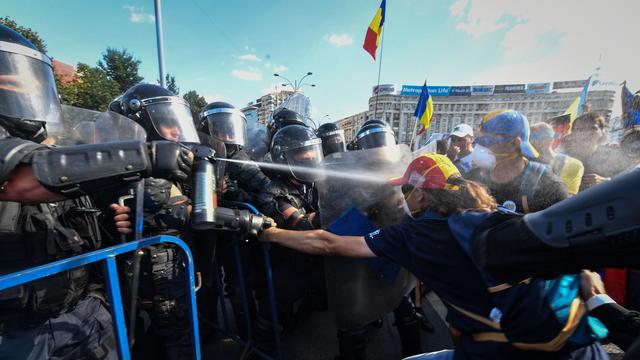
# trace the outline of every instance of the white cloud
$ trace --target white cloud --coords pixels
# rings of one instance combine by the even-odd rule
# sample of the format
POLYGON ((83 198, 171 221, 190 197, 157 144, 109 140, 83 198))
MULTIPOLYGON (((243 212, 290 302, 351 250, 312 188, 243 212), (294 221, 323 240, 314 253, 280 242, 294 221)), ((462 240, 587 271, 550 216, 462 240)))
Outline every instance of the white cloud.
POLYGON ((352 44, 353 40, 351 36, 347 34, 338 34, 332 33, 328 35, 325 35, 324 40, 332 44, 337 47, 340 47, 352 44))
POLYGON ((459 20, 457 28, 476 38, 501 30, 504 34, 497 50, 502 52, 503 56, 494 67, 474 75, 470 81, 476 83, 497 83, 583 79, 593 73, 601 55, 601 81, 616 81, 629 80, 629 84, 636 88, 640 87, 640 72, 635 70, 639 52, 633 41, 635 18, 640 11, 640 2, 621 0, 610 0, 605 2, 598 0, 538 0, 532 2, 505 0, 457 0, 449 9, 450 14, 459 20))
POLYGON ((129 20, 133 23, 155 23, 155 16, 149 13, 145 13, 143 7, 137 7, 129 5, 126 5, 122 7, 127 10, 129 14, 129 20))
POLYGON ((240 60, 245 61, 249 61, 258 62, 262 61, 257 55, 253 54, 246 54, 236 57, 240 60))
POLYGON ((249 81, 258 81, 262 80, 262 73, 258 70, 254 68, 251 68, 248 70, 235 69, 231 72, 232 76, 233 76, 239 79, 249 81))
POLYGON ((287 71, 288 69, 289 68, 283 65, 279 65, 273 64, 272 69, 275 73, 282 73, 287 71))

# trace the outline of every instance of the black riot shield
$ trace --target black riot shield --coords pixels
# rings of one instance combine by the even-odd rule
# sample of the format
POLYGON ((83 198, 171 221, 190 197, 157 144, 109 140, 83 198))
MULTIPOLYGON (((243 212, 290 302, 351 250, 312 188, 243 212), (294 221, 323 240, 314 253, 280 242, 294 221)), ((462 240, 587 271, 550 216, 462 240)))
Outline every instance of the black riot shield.
MULTIPOLYGON (((409 148, 405 145, 397 145, 392 147, 387 147, 332 154, 325 158, 324 167, 328 176, 318 183, 318 190, 320 213, 323 227, 327 227, 349 209, 354 206, 364 213, 376 226, 381 227, 402 221, 404 213, 400 205, 402 197, 400 190, 387 185, 388 179, 402 175, 412 158, 409 148)), ((329 308, 332 312, 339 328, 343 329, 366 324, 376 320, 395 309, 403 296, 416 284, 409 272, 401 268, 394 277, 385 276, 365 260, 334 256, 325 258, 325 269, 329 308)))

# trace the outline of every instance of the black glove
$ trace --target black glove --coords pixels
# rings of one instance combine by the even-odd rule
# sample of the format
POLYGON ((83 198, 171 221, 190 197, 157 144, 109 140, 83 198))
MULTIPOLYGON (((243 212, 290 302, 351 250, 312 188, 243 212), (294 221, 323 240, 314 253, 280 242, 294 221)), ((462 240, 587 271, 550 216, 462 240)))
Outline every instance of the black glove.
POLYGON ((149 143, 149 152, 152 165, 151 177, 162 178, 174 181, 186 181, 191 172, 191 168, 193 164, 193 157, 191 151, 178 143, 167 141, 154 141, 149 143))

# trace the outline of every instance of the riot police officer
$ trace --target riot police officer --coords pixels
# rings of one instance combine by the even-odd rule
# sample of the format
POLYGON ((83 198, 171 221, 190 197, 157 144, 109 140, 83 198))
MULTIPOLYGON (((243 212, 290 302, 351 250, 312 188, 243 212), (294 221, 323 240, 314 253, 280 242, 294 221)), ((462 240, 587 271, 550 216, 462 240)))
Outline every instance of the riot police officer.
POLYGON ((318 137, 320 137, 322 141, 324 155, 325 157, 333 153, 346 151, 346 145, 344 133, 344 130, 340 129, 337 124, 333 123, 325 123, 318 128, 316 132, 318 137))
MULTIPOLYGON (((404 296, 400 304, 394 311, 396 320, 395 324, 398 330, 401 339, 403 356, 407 356, 421 353, 421 342, 420 337, 421 317, 416 311, 414 306, 409 296, 404 296)), ((358 131, 354 139, 354 145, 359 150, 363 150, 391 146, 395 146, 396 143, 393 131, 383 120, 373 119, 365 122, 358 131)), ((349 329, 339 329, 338 334, 340 353, 342 359, 365 359, 365 335, 366 324, 362 324, 362 326, 349 329)), ((425 328, 429 329, 432 326, 425 320, 425 328)))
MULTIPOLYGON (((4 274, 39 265, 97 248, 101 241, 95 209, 87 195, 149 176, 186 177, 190 164, 188 156, 173 144, 165 142, 148 145, 138 141, 118 142, 53 148, 40 144, 48 138, 47 130, 61 125, 61 109, 50 60, 23 36, 0 24, 0 96, 0 272, 4 274)), ((81 267, 0 292, 0 358, 89 358, 116 359, 110 314, 99 291, 89 285, 89 268, 81 267)))
POLYGON ((271 120, 268 126, 272 139, 275 134, 281 129, 289 125, 299 125, 307 127, 310 125, 306 119, 302 115, 295 111, 287 108, 283 108, 279 109, 276 109, 272 115, 271 120))
MULTIPOLYGON (((187 309, 187 272, 182 253, 173 245, 163 244, 145 248, 145 255, 142 260, 141 274, 149 277, 140 280, 141 308, 150 313, 154 334, 160 338, 169 359, 183 359, 191 357, 191 344, 187 309)), ((148 140, 168 140, 177 144, 200 143, 199 139, 193 123, 191 111, 187 102, 161 86, 150 84, 138 84, 127 90, 113 107, 121 109, 122 113, 145 128, 148 140)), ((155 178, 145 179, 144 194, 144 235, 172 234, 184 238, 189 227, 191 199, 184 194, 188 186, 184 181, 176 182, 155 178)), ((144 353, 149 350, 143 342, 150 339, 143 337, 136 350, 144 353)), ((150 347, 154 350, 158 350, 157 344, 153 343, 150 347)), ((115 220, 126 220, 123 215, 115 220)))
MULTIPOLYGON (((226 172, 223 190, 222 199, 231 201, 248 202, 260 207, 273 201, 274 194, 270 180, 250 158, 244 148, 246 139, 246 119, 243 113, 227 102, 214 102, 205 106, 200 112, 197 130, 204 136, 203 143, 209 143, 215 141, 223 143, 227 158, 235 161, 226 163, 226 172)), ((225 291, 230 300, 234 313, 236 323, 242 338, 247 338, 247 329, 245 328, 244 313, 240 285, 231 246, 237 243, 232 238, 237 238, 239 234, 225 233, 217 237, 228 241, 218 241, 216 255, 224 269, 225 291)), ((247 290, 249 310, 249 315, 254 318, 256 311, 256 306, 253 292, 259 289, 258 282, 262 282, 261 271, 262 265, 261 254, 256 242, 239 242, 247 290)), ((197 242, 196 246, 204 246, 203 253, 212 254, 210 247, 215 243, 204 239, 197 242)), ((205 274, 210 272, 212 265, 205 260, 205 274)), ((206 303, 216 305, 215 299, 209 299, 206 303)))
POLYGON ((387 123, 382 120, 376 119, 372 119, 363 123, 359 129, 353 141, 354 143, 354 149, 367 149, 395 145, 396 143, 394 131, 387 123))
MULTIPOLYGON (((274 219, 279 227, 296 230, 306 230, 319 228, 319 218, 316 211, 317 203, 313 184, 321 175, 319 167, 323 159, 322 144, 321 139, 317 138, 312 130, 302 125, 288 125, 278 131, 273 137, 270 153, 274 163, 278 165, 277 177, 274 181, 274 187, 277 192, 272 202, 261 208, 264 214, 274 219)), ((322 299, 326 297, 324 289, 323 267, 320 257, 307 255, 277 246, 272 248, 273 278, 275 289, 280 329, 289 327, 306 312, 313 308, 323 307, 322 299), (293 313, 293 304, 301 300, 301 305, 298 314, 293 313)), ((271 336, 274 324, 270 322, 269 301, 264 291, 259 298, 259 316, 255 323, 255 334, 258 345, 268 352, 272 352, 274 344, 271 336)))

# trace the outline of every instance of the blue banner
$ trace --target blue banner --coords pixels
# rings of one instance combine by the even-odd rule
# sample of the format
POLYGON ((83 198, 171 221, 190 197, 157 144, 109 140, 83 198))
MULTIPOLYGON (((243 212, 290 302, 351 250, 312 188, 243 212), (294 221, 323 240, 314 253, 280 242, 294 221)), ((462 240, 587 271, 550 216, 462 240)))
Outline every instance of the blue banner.
POLYGON ((526 93, 529 94, 536 94, 549 93, 551 89, 551 83, 528 83, 526 89, 526 93))
POLYGON ((452 86, 450 91, 450 95, 453 96, 469 96, 471 93, 471 87, 469 86, 452 86))
POLYGON ((473 85, 471 88, 471 95, 492 95, 494 91, 494 86, 492 85, 473 85))
MULTIPOLYGON (((401 96, 416 96, 416 97, 420 96, 422 90, 422 86, 418 85, 414 86, 415 85, 402 85, 401 96)), ((431 96, 449 96, 451 88, 450 86, 428 86, 428 91, 431 96)))

